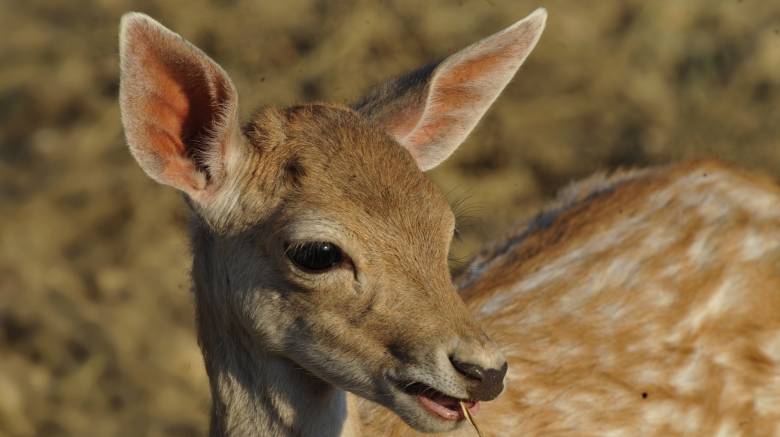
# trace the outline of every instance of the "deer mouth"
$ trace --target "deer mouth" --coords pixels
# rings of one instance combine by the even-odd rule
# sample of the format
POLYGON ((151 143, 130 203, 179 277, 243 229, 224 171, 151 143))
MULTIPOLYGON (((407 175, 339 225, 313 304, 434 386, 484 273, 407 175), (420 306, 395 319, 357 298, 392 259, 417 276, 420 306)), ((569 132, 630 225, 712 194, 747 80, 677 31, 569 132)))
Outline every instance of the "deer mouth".
POLYGON ((454 421, 458 421, 466 419, 459 403, 463 402, 472 415, 477 413, 479 409, 479 402, 468 399, 461 399, 447 395, 423 383, 415 382, 401 385, 402 392, 415 397, 425 410, 445 420, 454 421))

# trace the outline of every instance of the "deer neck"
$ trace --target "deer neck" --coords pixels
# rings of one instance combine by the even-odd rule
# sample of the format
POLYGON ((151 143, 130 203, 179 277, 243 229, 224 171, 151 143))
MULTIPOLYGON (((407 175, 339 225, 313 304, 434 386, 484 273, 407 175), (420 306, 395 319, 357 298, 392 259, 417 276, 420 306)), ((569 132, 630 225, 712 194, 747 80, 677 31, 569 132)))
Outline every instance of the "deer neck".
POLYGON ((285 359, 267 354, 250 354, 245 351, 240 359, 234 356, 231 360, 217 359, 208 364, 212 394, 211 437, 246 436, 352 436, 356 435, 346 393, 339 389, 309 374, 285 359))
POLYGON ((193 233, 193 282, 196 301, 198 335, 211 388, 212 404, 210 435, 214 437, 253 436, 359 436, 359 428, 356 401, 344 391, 313 375, 291 361, 277 354, 264 351, 231 316, 225 304, 231 290, 225 270, 214 259, 210 260, 204 244, 208 245, 209 238, 200 239, 193 233))

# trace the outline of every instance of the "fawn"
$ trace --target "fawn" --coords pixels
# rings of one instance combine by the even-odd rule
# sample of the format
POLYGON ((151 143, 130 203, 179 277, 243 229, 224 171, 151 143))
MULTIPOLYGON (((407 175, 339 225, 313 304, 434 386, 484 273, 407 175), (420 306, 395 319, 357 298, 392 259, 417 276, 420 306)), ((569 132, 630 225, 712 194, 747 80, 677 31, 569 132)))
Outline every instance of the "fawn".
POLYGON ((192 210, 191 233, 198 334, 213 395, 211 435, 304 435, 308 436, 409 435, 418 432, 469 434, 459 403, 463 402, 489 435, 780 435, 780 190, 775 183, 712 161, 595 177, 567 189, 549 209, 479 254, 453 281, 446 262, 455 219, 444 197, 423 173, 445 160, 468 135, 535 46, 543 30, 547 13, 541 8, 519 22, 443 60, 380 86, 351 107, 320 103, 283 108, 263 107, 246 125, 238 125, 236 89, 225 71, 203 52, 144 14, 128 13, 122 19, 120 38, 122 120, 130 151, 150 178, 181 191, 192 210))

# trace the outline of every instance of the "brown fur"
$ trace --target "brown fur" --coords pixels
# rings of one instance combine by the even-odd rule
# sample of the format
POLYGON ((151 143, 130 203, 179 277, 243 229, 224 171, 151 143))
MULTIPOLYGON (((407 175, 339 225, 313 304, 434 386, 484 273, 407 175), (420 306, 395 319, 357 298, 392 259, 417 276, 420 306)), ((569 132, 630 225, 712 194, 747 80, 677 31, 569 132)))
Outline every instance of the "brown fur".
MULTIPOLYGON (((327 380, 338 378, 318 354, 326 353, 336 360, 339 352, 368 366, 433 361, 426 346, 456 336, 481 340, 481 333, 469 319, 461 302, 457 299, 447 273, 446 256, 454 220, 444 197, 420 172, 410 155, 348 108, 331 105, 313 104, 281 110, 267 107, 244 130, 247 139, 242 160, 241 192, 232 208, 215 221, 227 224, 216 233, 209 225, 196 221, 193 231, 195 262, 193 269, 198 307, 201 342, 212 382, 228 379, 224 374, 254 373, 251 362, 268 360, 230 343, 243 336, 241 325, 262 338, 263 349, 277 351, 327 380), (282 255, 284 244, 312 226, 331 226, 333 235, 322 238, 335 241, 352 256, 358 281, 355 285, 351 271, 334 272, 330 277, 310 277, 289 270, 282 255), (323 350, 288 351, 289 344, 311 342, 306 348, 323 350), (225 370, 225 357, 245 361, 232 370, 225 370), (230 312, 219 303, 232 294, 237 302, 230 312), (317 332, 328 332, 331 338, 316 339, 317 332), (224 336, 227 327, 232 327, 229 343, 224 336), (410 294, 419 295, 415 300, 402 298, 410 294), (394 314, 401 312, 409 318, 398 319, 394 314), (273 320, 273 326, 255 326, 273 320), (394 172, 385 172, 391 162, 394 172), (239 321, 230 320, 237 313, 239 321)), ((378 377, 356 369, 352 377, 367 381, 338 381, 340 386, 365 392, 364 384, 378 377)), ((220 384, 214 384, 215 399, 227 398, 220 384)), ((223 416, 239 409, 226 399, 223 416)), ((301 424, 283 422, 278 428, 300 429, 301 424)), ((376 401, 392 402, 373 394, 376 401)))

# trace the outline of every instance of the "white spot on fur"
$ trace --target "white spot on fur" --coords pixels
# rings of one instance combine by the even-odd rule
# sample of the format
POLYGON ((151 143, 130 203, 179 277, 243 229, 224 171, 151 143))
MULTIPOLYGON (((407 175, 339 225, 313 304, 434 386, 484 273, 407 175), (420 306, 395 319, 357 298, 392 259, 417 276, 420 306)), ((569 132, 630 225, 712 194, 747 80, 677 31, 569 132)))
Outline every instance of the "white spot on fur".
POLYGON ((642 366, 636 377, 637 382, 643 385, 650 386, 656 385, 661 383, 665 383, 667 379, 667 375, 663 373, 661 369, 652 365, 642 366))
POLYGON ((675 416, 679 410, 679 406, 674 401, 652 401, 647 404, 643 410, 644 420, 649 425, 654 428, 658 428, 675 420, 675 416))
POLYGON ((771 377, 771 382, 757 388, 754 395, 754 404, 756 412, 760 415, 772 415, 776 413, 777 407, 780 403, 780 374, 776 374, 771 377))
POLYGON ((769 246, 771 246, 771 243, 766 242, 753 231, 749 229, 746 233, 742 241, 741 253, 744 260, 749 261, 755 260, 762 257, 769 246))
POLYGON ((763 353, 777 364, 780 365, 780 329, 771 334, 767 340, 761 345, 761 349, 763 353))
POLYGON ((694 435, 701 431, 700 430, 702 425, 702 418, 703 414, 700 408, 688 408, 687 411, 687 415, 685 415, 683 420, 678 423, 676 428, 682 432, 688 435, 694 435))
POLYGON ((771 219, 776 219, 780 217, 780 200, 776 194, 768 190, 761 190, 750 188, 745 184, 737 183, 724 185, 723 190, 729 197, 729 203, 739 205, 744 209, 748 210, 751 216, 762 220, 771 219))
POLYGON ((710 232, 704 231, 700 231, 697 235, 693 243, 688 248, 686 253, 691 262, 697 267, 701 266, 709 260, 712 252, 710 245, 710 239, 711 237, 710 232))
POLYGON ((671 383, 677 390, 683 394, 690 394, 696 391, 702 387, 701 383, 704 381, 705 364, 701 358, 699 353, 695 353, 690 359, 687 364, 678 371, 671 379, 671 383))
MULTIPOLYGON (((720 403, 723 405, 733 405, 748 404, 754 402, 752 391, 748 389, 741 379, 741 376, 733 373, 725 373, 722 380, 724 384, 720 394, 720 403)), ((716 357, 716 362, 727 368, 735 368, 739 365, 722 354, 716 357)))
POLYGON ((672 198, 674 198, 679 190, 680 188, 676 186, 680 183, 678 182, 674 183, 659 191, 653 193, 649 196, 647 204, 649 209, 654 210, 658 210, 665 209, 668 205, 672 198))
POLYGON ((669 306, 673 304, 677 301, 677 294, 673 292, 666 289, 660 288, 650 289, 650 292, 654 299, 653 303, 657 306, 661 307, 665 307, 669 306))
POLYGON ((629 308, 624 300, 619 300, 621 301, 612 302, 602 305, 597 309, 597 313, 606 318, 616 320, 623 319, 627 315, 631 308, 629 308))
POLYGON ((503 294, 495 294, 493 297, 485 302, 480 309, 480 314, 487 316, 493 314, 503 307, 503 303, 507 299, 503 298, 503 294))
POLYGON ((680 239, 679 234, 675 230, 662 227, 650 227, 648 235, 642 240, 642 249, 639 251, 645 256, 652 256, 657 253, 665 250, 674 243, 680 239))
POLYGON ((674 401, 669 400, 651 402, 643 409, 644 417, 644 421, 648 424, 650 429, 658 429, 664 426, 669 426, 678 432, 691 435, 694 435, 701 431, 702 413, 700 409, 696 408, 686 408, 674 401))
POLYGON ((695 331, 700 328, 705 321, 719 315, 726 310, 738 295, 739 289, 735 285, 734 277, 727 274, 721 283, 705 303, 697 307, 686 320, 684 324, 691 330, 695 331))
POLYGON ((716 432, 715 437, 735 437, 743 435, 738 430, 733 420, 727 418, 721 425, 718 429, 717 434, 716 432))
POLYGON ((664 267, 662 271, 660 272, 659 277, 666 279, 674 278, 678 277, 681 273, 682 269, 682 263, 677 262, 671 263, 664 267))

